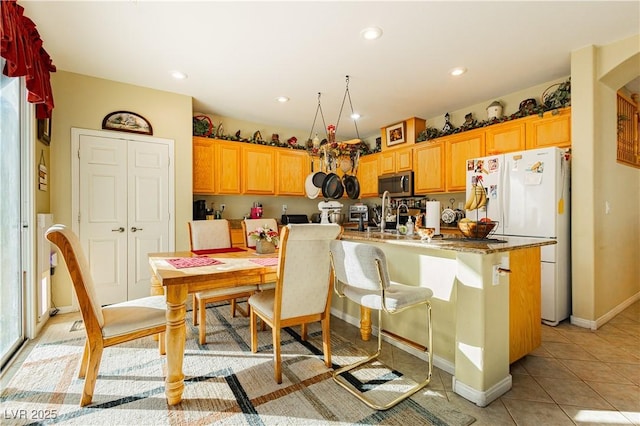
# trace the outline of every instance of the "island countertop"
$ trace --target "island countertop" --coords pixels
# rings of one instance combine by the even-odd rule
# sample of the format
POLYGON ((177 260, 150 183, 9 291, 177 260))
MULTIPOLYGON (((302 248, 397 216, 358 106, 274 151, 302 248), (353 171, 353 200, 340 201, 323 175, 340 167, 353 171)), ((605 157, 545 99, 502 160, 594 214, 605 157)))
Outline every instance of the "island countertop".
POLYGON ((459 236, 434 236, 430 242, 421 240, 417 235, 409 236, 377 231, 362 232, 351 230, 345 228, 341 238, 350 240, 403 245, 404 246, 440 250, 481 254, 488 254, 511 251, 526 248, 539 247, 558 243, 552 239, 497 236, 492 236, 488 239, 482 240, 467 239, 459 236))

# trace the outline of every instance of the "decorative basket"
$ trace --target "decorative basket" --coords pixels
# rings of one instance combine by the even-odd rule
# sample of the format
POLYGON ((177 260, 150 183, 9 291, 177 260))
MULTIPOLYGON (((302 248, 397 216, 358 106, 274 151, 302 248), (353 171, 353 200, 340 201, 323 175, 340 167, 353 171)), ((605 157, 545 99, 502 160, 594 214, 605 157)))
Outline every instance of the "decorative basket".
POLYGON ((461 232, 466 238, 475 239, 485 239, 494 232, 498 222, 494 221, 492 222, 459 222, 458 227, 461 232))

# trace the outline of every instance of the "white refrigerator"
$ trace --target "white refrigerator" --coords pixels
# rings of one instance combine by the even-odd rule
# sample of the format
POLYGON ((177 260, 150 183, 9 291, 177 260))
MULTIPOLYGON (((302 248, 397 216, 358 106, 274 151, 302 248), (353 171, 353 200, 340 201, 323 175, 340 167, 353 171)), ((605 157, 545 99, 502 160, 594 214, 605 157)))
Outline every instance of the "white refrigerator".
POLYGON ((486 194, 486 204, 479 208, 466 211, 466 217, 476 221, 486 217, 498 222, 495 232, 490 238, 500 238, 500 236, 512 236, 534 238, 555 239, 558 244, 541 246, 541 314, 543 323, 554 326, 571 315, 570 209, 570 155, 566 150, 555 147, 515 152, 467 160, 467 180, 466 191, 467 199, 471 197, 474 185, 482 185, 486 194))

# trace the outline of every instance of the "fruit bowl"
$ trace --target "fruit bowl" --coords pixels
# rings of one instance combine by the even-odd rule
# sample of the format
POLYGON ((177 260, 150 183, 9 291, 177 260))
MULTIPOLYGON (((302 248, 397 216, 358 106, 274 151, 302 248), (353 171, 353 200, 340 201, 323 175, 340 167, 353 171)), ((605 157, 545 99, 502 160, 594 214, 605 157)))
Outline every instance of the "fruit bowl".
POLYGON ((468 221, 470 222, 459 222, 458 227, 461 232, 466 238, 477 239, 483 239, 488 237, 495 229, 498 222, 494 221, 478 222, 468 221))

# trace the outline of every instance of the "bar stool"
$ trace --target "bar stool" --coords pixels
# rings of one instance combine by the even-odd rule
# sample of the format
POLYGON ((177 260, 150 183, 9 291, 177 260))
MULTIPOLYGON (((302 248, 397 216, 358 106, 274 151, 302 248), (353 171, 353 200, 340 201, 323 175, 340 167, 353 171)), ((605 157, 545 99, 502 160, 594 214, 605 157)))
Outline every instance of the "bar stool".
MULTIPOLYGON (((331 262, 334 275, 334 288, 339 297, 345 297, 364 307, 378 311, 378 343, 376 352, 357 362, 341 367, 333 372, 333 377, 336 382, 371 408, 379 410, 387 410, 428 385, 431 379, 433 359, 433 343, 430 298, 434 295, 431 289, 397 283, 390 280, 385 253, 379 247, 369 244, 335 240, 330 243, 331 262), (354 388, 342 375, 379 359, 382 349, 383 319, 382 312, 394 314, 426 304, 428 340, 428 373, 425 379, 389 402, 380 404, 354 388)), ((391 338, 397 340, 393 334, 385 334, 391 338)))

